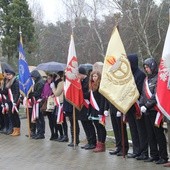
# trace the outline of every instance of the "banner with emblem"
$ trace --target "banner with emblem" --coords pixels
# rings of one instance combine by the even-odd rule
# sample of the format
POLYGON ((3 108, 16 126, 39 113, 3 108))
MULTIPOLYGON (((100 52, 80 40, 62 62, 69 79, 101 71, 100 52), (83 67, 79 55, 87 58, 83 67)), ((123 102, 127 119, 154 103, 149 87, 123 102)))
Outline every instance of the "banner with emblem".
POLYGON ((106 98, 120 111, 125 114, 127 113, 127 112, 130 108, 137 100, 139 96, 139 93, 137 89, 131 69, 129 61, 128 61, 124 47, 118 31, 116 26, 114 29, 108 45, 106 54, 104 62, 101 81, 99 89, 100 93, 106 98))
POLYGON ((159 67, 158 75, 157 88, 156 92, 156 96, 158 107, 163 114, 170 120, 170 103, 169 105, 170 97, 170 23, 168 29, 165 41, 162 56, 159 67))
POLYGON ((25 56, 25 54, 22 43, 22 36, 20 35, 19 51, 19 85, 20 91, 23 96, 27 97, 29 93, 30 92, 33 85, 33 83, 29 70, 27 62, 25 56))
POLYGON ((66 100, 67 100, 80 111, 84 103, 83 93, 81 83, 79 78, 78 77, 78 63, 76 55, 74 40, 73 36, 71 34, 71 39, 69 49, 67 62, 67 66, 65 72, 66 79, 65 84, 64 93, 65 91, 65 96, 66 100))

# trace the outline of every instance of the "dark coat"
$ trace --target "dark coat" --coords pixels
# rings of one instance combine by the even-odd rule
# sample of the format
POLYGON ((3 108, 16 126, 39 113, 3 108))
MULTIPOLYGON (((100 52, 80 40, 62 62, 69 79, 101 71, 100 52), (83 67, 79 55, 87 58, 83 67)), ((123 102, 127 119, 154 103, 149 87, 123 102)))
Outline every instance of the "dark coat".
POLYGON ((73 112, 73 108, 72 104, 70 104, 64 97, 63 106, 63 111, 67 114, 65 115, 69 114, 72 114, 73 112))
POLYGON ((31 76, 35 78, 34 91, 29 94, 29 98, 35 97, 36 101, 37 100, 41 98, 41 96, 45 82, 42 78, 38 71, 37 70, 33 70, 35 71, 31 72, 31 76))
MULTIPOLYGON (((76 116, 78 120, 84 120, 82 121, 88 120, 89 112, 89 111, 84 105, 83 107, 80 111, 76 109, 76 116)), ((89 99, 89 78, 87 77, 81 81, 82 88, 83 92, 84 99, 89 99)))
MULTIPOLYGON (((138 62, 138 58, 137 54, 130 54, 132 55, 128 55, 128 59, 130 63, 131 67, 132 73, 134 77, 135 82, 140 95, 142 94, 142 92, 144 80, 146 76, 144 72, 139 69, 138 62)), ((135 107, 134 105, 129 109, 128 113, 133 113, 135 111, 135 107)))
POLYGON ((136 54, 135 54, 128 55, 128 58, 131 66, 132 74, 133 74, 136 85, 140 94, 142 93, 143 83, 146 76, 144 72, 139 69, 138 62, 138 58, 136 54))
POLYGON ((142 94, 140 100, 140 106, 145 106, 147 109, 152 110, 156 110, 153 107, 157 104, 156 97, 155 98, 156 91, 157 79, 158 67, 154 59, 152 58, 145 60, 144 65, 147 65, 150 69, 151 67, 152 74, 148 75, 147 74, 148 84, 149 88, 151 93, 152 93, 152 95, 150 99, 147 98, 145 87, 145 85, 144 83, 142 94))
POLYGON ((95 98, 97 105, 98 103, 99 109, 99 111, 98 111, 95 109, 90 105, 89 111, 91 116, 94 117, 98 117, 98 115, 103 115, 104 114, 105 104, 106 100, 102 94, 98 92, 100 91, 97 90, 93 92, 94 100, 95 98))

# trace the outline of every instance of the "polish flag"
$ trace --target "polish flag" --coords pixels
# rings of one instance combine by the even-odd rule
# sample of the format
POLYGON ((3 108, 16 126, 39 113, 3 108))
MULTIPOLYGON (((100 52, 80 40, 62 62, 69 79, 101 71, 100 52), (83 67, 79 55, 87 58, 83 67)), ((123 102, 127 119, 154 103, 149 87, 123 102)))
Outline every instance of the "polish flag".
POLYGON ((76 55, 74 40, 73 36, 71 34, 71 39, 69 49, 67 63, 67 65, 65 73, 66 78, 65 85, 64 89, 65 95, 66 100, 68 101, 80 111, 84 103, 83 93, 80 79, 78 77, 78 63, 76 55))
POLYGON ((169 105, 170 97, 170 23, 168 29, 165 41, 162 56, 159 67, 158 76, 157 86, 156 95, 157 103, 158 107, 163 114, 170 120, 170 103, 169 105))

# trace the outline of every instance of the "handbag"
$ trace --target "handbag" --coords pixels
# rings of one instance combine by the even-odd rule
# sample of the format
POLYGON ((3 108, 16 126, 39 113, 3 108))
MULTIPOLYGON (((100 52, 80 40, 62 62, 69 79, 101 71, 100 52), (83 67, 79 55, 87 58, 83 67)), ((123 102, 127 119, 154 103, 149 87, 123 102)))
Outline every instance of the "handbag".
POLYGON ((55 105, 54 98, 51 96, 49 96, 47 100, 47 106, 46 111, 51 112, 54 110, 55 105))
POLYGON ((45 99, 42 104, 41 108, 40 109, 41 112, 43 112, 47 110, 47 99, 45 99))

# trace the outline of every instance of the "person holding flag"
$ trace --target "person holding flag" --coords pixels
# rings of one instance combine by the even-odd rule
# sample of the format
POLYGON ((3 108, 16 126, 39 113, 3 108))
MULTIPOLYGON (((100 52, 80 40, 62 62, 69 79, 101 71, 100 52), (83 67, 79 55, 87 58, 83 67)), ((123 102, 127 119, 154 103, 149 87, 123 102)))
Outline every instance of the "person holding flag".
MULTIPOLYGON (((129 110, 126 115, 129 125, 131 135, 132 139, 133 147, 133 153, 129 153, 127 157, 130 158, 136 158, 137 160, 146 159, 148 158, 148 148, 147 135, 144 117, 145 116, 141 114, 138 100, 129 110)), ((136 54, 130 54, 127 56, 130 63, 131 68, 134 78, 136 85, 141 96, 143 85, 143 83, 146 76, 144 72, 143 71, 139 69, 138 62, 138 55, 136 54)), ((140 97, 139 98, 140 100, 140 97)))
POLYGON ((145 71, 147 75, 144 82, 142 94, 140 100, 141 111, 144 115, 148 139, 149 146, 150 148, 150 155, 151 157, 149 162, 157 161, 156 162, 156 164, 162 164, 167 163, 168 159, 167 146, 166 138, 164 133, 164 129, 162 125, 163 124, 162 115, 160 111, 157 106, 157 103, 155 95, 156 93, 156 88, 158 71, 158 67, 156 62, 154 58, 148 58, 144 61, 143 66, 145 71))
MULTIPOLYGON (((80 134, 77 134, 76 121, 77 117, 79 114, 80 113, 84 113, 86 119, 84 120, 88 120, 87 116, 87 112, 83 112, 84 99, 84 93, 89 90, 85 87, 87 86, 88 88, 88 82, 87 84, 84 88, 82 85, 82 81, 80 79, 80 75, 79 77, 80 70, 78 67, 78 62, 76 54, 74 40, 73 35, 71 35, 71 39, 69 47, 68 55, 67 66, 65 72, 65 78, 66 76, 64 90, 65 98, 67 101, 73 105, 73 129, 74 139, 74 143, 70 143, 69 146, 75 146, 79 144, 79 139, 75 138, 80 134), (85 88, 85 92, 84 90, 85 88), (77 108, 77 112, 76 110, 77 108)), ((87 111, 87 109, 84 110, 87 111)), ((89 127, 88 127, 89 129, 91 128, 89 127)), ((89 121, 85 121, 87 122, 89 121)), ((86 126, 88 126, 87 124, 86 126)), ((85 109, 85 106, 84 107, 85 109)), ((93 132, 93 129, 92 130, 93 132)), ((89 146, 88 147, 89 149, 89 146)))
POLYGON ((105 150, 106 131, 105 126, 105 117, 104 113, 105 103, 106 101, 104 97, 100 94, 98 90, 99 88, 101 77, 101 73, 97 71, 92 71, 90 75, 89 82, 90 100, 90 106, 89 110, 90 116, 88 116, 92 119, 96 129, 97 133, 97 138, 98 140, 95 149, 92 151, 97 152, 104 152, 105 150), (104 121, 104 122, 102 121, 103 119, 104 121))
MULTIPOLYGON (((30 116, 32 109, 31 102, 32 101, 28 100, 28 96, 32 89, 33 84, 33 80, 32 80, 30 72, 28 66, 28 64, 25 57, 25 52, 23 48, 22 37, 21 26, 19 31, 20 35, 19 50, 19 60, 18 64, 19 76, 19 87, 20 93, 22 96, 24 100, 23 99, 23 104, 25 104, 26 108, 28 124, 28 135, 30 138, 30 127, 35 127, 35 124, 31 124, 31 120, 30 116)), ((36 128, 32 128, 34 129, 36 128)))
MULTIPOLYGON (((89 113, 89 109, 87 105, 89 104, 85 105, 84 105, 82 109, 79 112, 78 110, 76 111, 77 115, 77 119, 80 120, 83 127, 84 131, 86 135, 87 141, 87 142, 89 142, 80 148, 88 150, 90 149, 94 149, 96 146, 96 137, 95 128, 92 121, 88 119, 89 113)), ((87 75, 86 71, 84 67, 80 66, 79 69, 79 79, 80 77, 83 92, 84 102, 87 102, 84 100, 89 99, 89 77, 87 75)))
MULTIPOLYGON (((162 56, 159 67, 158 76, 157 86, 156 93, 156 98, 158 105, 158 107, 161 111, 166 117, 168 119, 167 123, 168 127, 168 139, 170 143, 169 133, 170 129, 170 122, 169 124, 170 116, 170 105, 168 101, 170 100, 170 58, 169 60, 170 54, 170 22, 169 24, 166 36, 163 50, 162 55, 162 56)), ((164 165, 166 167, 170 167, 170 162, 169 162, 164 165)))

